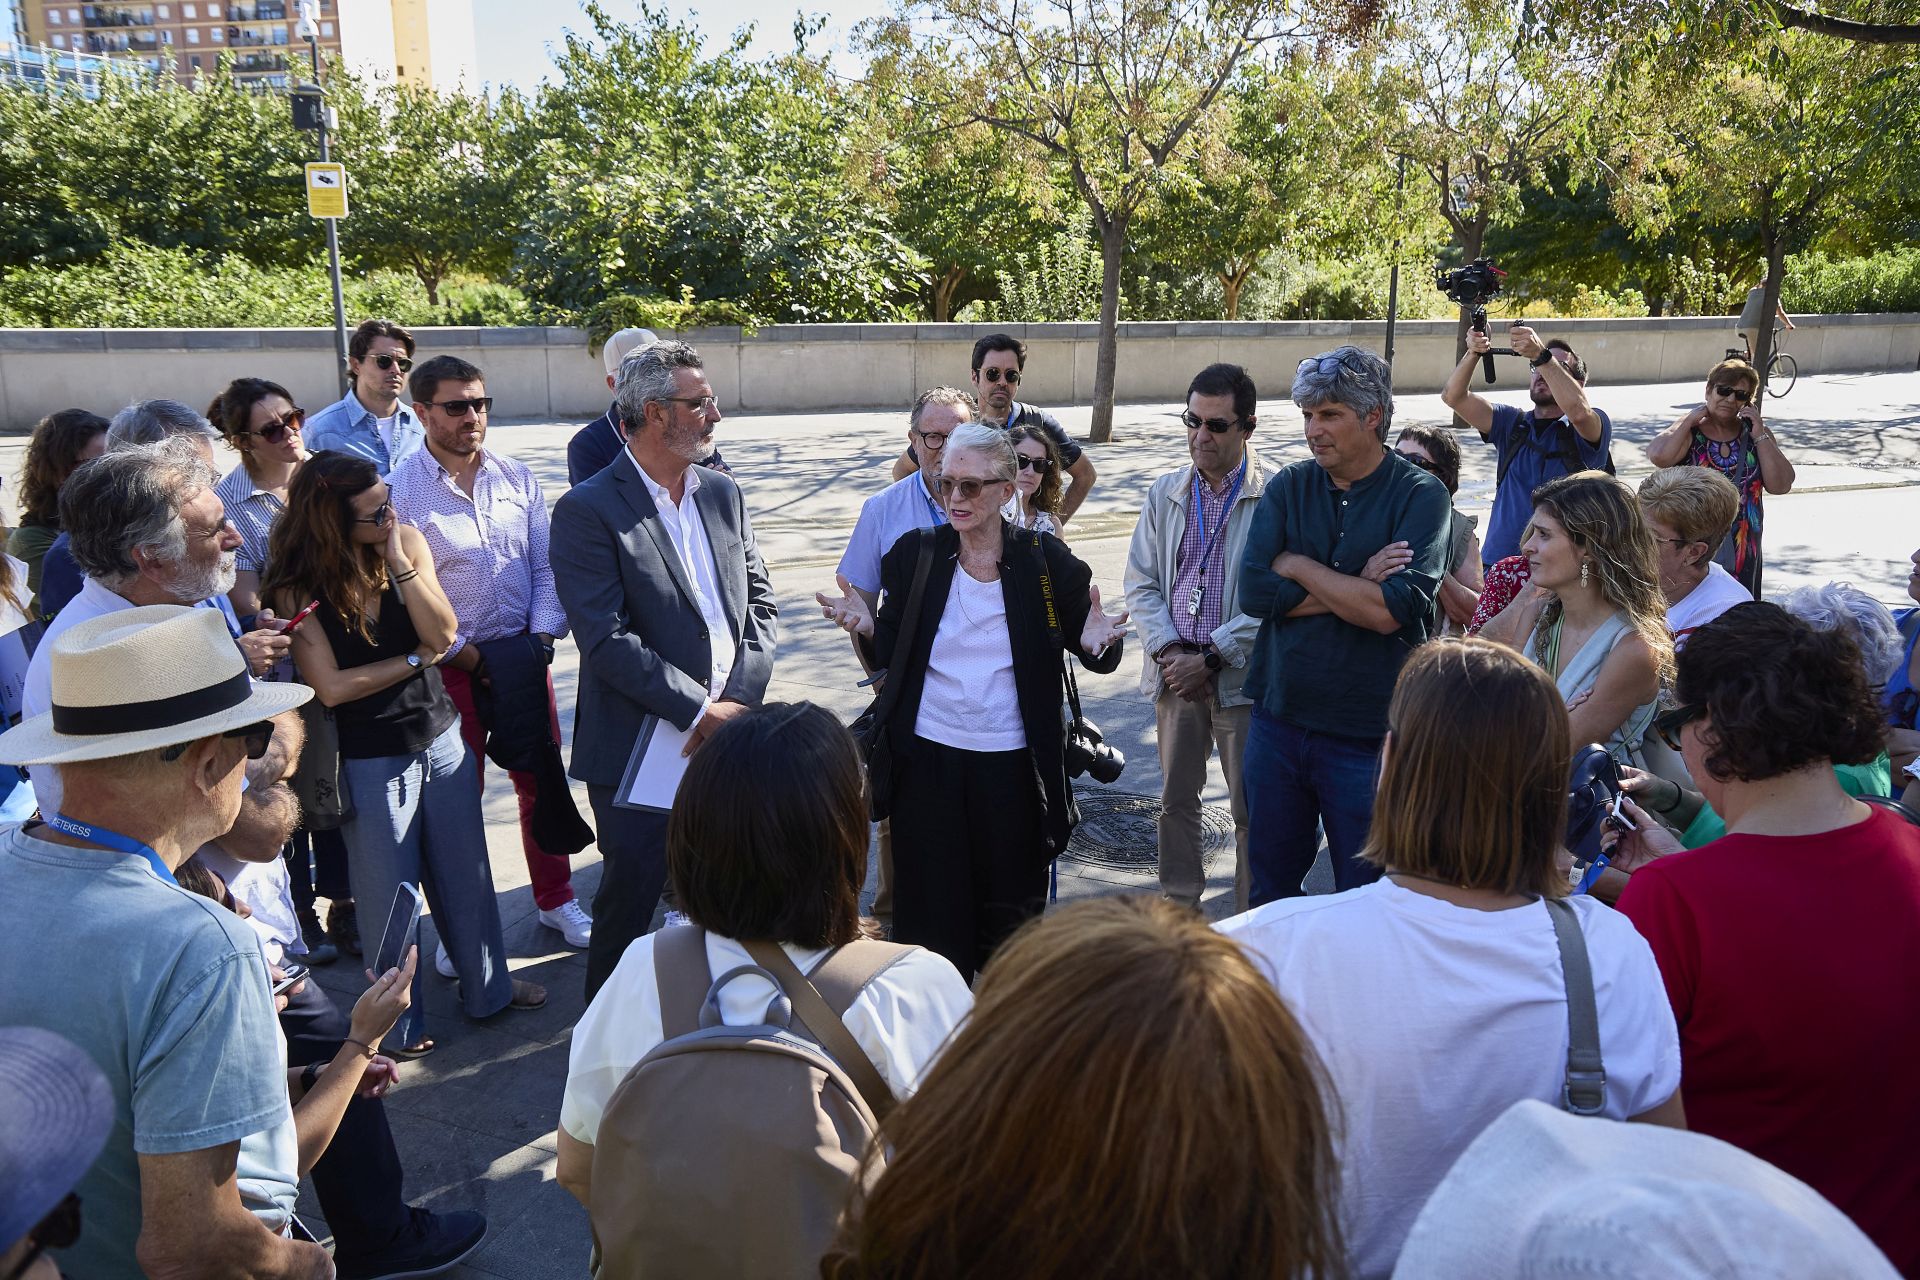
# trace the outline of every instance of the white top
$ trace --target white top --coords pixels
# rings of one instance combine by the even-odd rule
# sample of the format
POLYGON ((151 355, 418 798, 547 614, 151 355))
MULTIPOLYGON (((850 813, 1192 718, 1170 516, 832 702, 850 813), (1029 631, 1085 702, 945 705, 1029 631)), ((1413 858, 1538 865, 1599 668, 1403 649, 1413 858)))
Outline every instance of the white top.
POLYGON ((668 489, 655 481, 640 466, 630 450, 622 451, 648 488, 692 589, 710 637, 711 665, 709 700, 720 697, 737 656, 737 642, 725 617, 714 554, 694 497, 700 488, 702 467, 692 466, 687 469, 682 498, 676 505, 668 489))
MULTIPOLYGON (((861 991, 842 1020, 898 1098, 909 1096, 945 1041, 972 1008, 972 992, 950 961, 918 946, 892 964, 861 991)), ((658 987, 651 954, 657 932, 635 939, 574 1029, 560 1123, 568 1135, 593 1145, 608 1100, 633 1066, 663 1041, 658 987)), ((721 1014, 726 1025, 754 1025, 761 1021, 774 988, 762 978, 743 975, 721 990, 721 1014)), ((754 962, 740 943, 709 932, 705 942, 710 973, 719 974, 754 962)), ((804 973, 810 971, 828 952, 783 944, 784 951, 804 973)))
POLYGON ((1667 623, 1674 637, 1676 649, 1683 647, 1690 632, 1710 622, 1736 605, 1751 601, 1753 597, 1727 570, 1717 563, 1710 563, 1706 578, 1677 603, 1671 604, 1667 612, 1667 623))
POLYGON ((957 565, 934 639, 914 729, 916 736, 961 750, 990 753, 1022 749, 1027 743, 1016 691, 1002 583, 977 581, 957 565))
MULTIPOLYGON (((1351 1261, 1361 1277, 1389 1275, 1415 1216, 1458 1156, 1481 1131, 1517 1101, 1530 1098, 1561 1106, 1569 1038, 1566 989, 1551 919, 1540 902, 1494 913, 1460 907, 1384 880, 1342 894, 1275 901, 1216 926, 1245 946, 1300 1022, 1325 1064, 1346 1124, 1337 1148, 1343 1172, 1343 1211, 1351 1261)), ((1606 1078, 1606 1116, 1619 1121, 1666 1102, 1681 1083, 1677 1028, 1652 951, 1627 919, 1588 896, 1569 899, 1580 920, 1591 961, 1606 1078)))
POLYGON ((393 451, 395 430, 398 420, 398 411, 393 415, 382 417, 376 417, 375 422, 376 431, 384 449, 391 455, 393 451))

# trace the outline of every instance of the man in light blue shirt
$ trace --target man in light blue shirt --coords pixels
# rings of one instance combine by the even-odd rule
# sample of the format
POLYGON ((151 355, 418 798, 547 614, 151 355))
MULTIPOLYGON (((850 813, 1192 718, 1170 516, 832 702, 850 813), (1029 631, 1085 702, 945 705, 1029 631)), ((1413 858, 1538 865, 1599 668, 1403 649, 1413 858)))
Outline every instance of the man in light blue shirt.
POLYGON ((947 436, 959 425, 972 420, 976 405, 971 394, 955 387, 939 387, 923 393, 916 402, 909 419, 909 443, 915 449, 916 470, 865 501, 837 571, 845 585, 850 585, 866 602, 870 610, 877 609, 881 583, 880 561, 905 533, 946 523, 946 517, 936 494, 936 482, 947 436))
POLYGON ((383 477, 424 443, 424 429, 410 409, 401 402, 416 345, 412 333, 392 320, 366 319, 350 338, 348 365, 353 387, 347 396, 310 416, 305 422, 305 442, 311 452, 330 450, 352 454, 374 463, 383 477))

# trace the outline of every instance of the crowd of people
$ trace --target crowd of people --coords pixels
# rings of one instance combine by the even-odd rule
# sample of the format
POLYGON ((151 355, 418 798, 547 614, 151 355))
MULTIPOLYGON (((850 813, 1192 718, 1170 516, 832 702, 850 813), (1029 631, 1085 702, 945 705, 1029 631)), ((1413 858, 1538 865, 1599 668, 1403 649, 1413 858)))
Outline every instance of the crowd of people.
POLYGON ((1262 455, 1254 375, 1230 363, 1197 372, 1180 416, 1189 460, 1151 480, 1111 599, 1072 545, 1095 465, 1048 412, 1015 399, 1029 353, 1005 333, 975 343, 967 379, 917 396, 892 481, 865 501, 819 616, 845 631, 875 702, 852 730, 815 704, 769 702, 781 625, 745 490, 714 446, 722 410, 695 348, 626 329, 603 348, 611 407, 568 446, 569 488, 551 508, 532 469, 489 443, 486 372, 377 319, 352 334, 347 396, 310 416, 274 381, 238 377, 202 413, 174 400, 51 415, 33 433, 0 582, 0 663, 13 726, 0 742, 0 1276, 429 1276, 473 1254, 488 1228, 476 1210, 411 1205, 383 1101, 407 1060, 436 1050, 422 995, 431 967, 474 1021, 543 1006, 547 991, 511 974, 481 813, 485 761, 509 775, 539 922, 586 955, 586 1013, 573 1030, 555 1177, 588 1211, 595 1273, 864 1277, 1745 1275, 1920 1276, 1920 1104, 1900 1070, 1920 1049, 1920 852, 1918 609, 1895 613, 1845 582, 1761 600, 1761 494, 1788 492, 1794 470, 1757 411, 1758 373, 1734 358, 1709 372, 1703 404, 1654 437, 1637 491, 1613 475, 1613 429, 1573 348, 1516 325, 1510 346, 1533 365, 1528 410, 1471 391, 1486 335, 1474 334, 1443 398, 1495 453, 1494 503, 1484 531, 1457 507, 1464 446, 1447 428, 1395 423, 1390 366, 1352 345, 1301 361, 1287 385, 1311 456, 1283 466, 1262 455), (1050 872, 1078 823, 1074 779, 1119 767, 1080 708, 1074 671, 1115 672, 1134 647, 1160 756, 1159 892, 1047 908, 1050 872), (1232 913, 1208 926, 1201 798, 1217 757, 1235 830, 1232 913), (1618 777, 1597 852, 1570 852, 1570 770, 1618 777), (580 654, 568 757, 550 668, 564 639, 580 654), (352 956, 368 987, 344 1012, 308 971, 352 956), (596 843, 602 864, 591 911, 574 896, 569 858, 596 843), (325 1213, 330 1250, 295 1212, 304 1180, 325 1213), (1325 845, 1335 892, 1303 887, 1325 845), (872 848, 880 893, 862 914, 872 848))

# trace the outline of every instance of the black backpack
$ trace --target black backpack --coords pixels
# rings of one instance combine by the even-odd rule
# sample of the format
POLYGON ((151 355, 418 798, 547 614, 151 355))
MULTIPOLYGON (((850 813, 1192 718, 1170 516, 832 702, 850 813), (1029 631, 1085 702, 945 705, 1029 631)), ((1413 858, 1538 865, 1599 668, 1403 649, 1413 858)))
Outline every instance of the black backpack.
MULTIPOLYGON (((1564 415, 1551 425, 1554 435, 1555 448, 1551 451, 1541 450, 1530 414, 1523 415, 1522 422, 1528 430, 1519 446, 1502 452, 1497 464, 1496 481, 1496 494, 1502 484, 1520 448, 1532 449, 1548 457, 1558 459, 1570 474, 1589 469, 1580 458, 1577 433, 1564 415)), ((1610 447, 1602 458, 1600 469, 1609 475, 1617 474, 1610 447)))

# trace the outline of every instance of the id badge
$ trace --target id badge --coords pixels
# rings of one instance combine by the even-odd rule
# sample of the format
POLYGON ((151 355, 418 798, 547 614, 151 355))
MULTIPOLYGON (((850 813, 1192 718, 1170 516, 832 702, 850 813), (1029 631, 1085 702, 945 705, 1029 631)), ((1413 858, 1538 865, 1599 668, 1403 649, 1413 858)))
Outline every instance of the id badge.
POLYGON ((1187 609, 1190 616, 1197 617, 1201 610, 1204 589, 1203 585, 1195 585, 1191 590, 1188 598, 1187 609))

